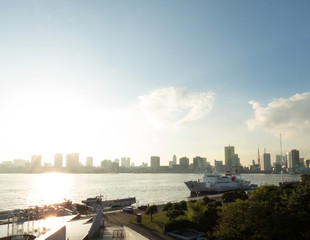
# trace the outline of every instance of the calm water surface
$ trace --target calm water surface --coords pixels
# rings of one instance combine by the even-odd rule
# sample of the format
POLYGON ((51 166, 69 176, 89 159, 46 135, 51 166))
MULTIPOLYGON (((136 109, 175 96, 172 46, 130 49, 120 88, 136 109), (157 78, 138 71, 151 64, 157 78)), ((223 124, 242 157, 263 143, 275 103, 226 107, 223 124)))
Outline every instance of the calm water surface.
MULTIPOLYGON (((106 199, 113 199, 131 197, 135 197, 140 204, 147 203, 153 203, 185 200, 189 195, 189 191, 183 182, 202 178, 202 174, 74 174, 48 173, 46 174, 0 174, 0 187, 1 191, 0 206, 0 211, 24 208, 41 204, 49 204, 61 202, 66 198, 79 203, 84 199, 102 194, 106 199)), ((272 184, 277 185, 281 180, 281 175, 273 174, 246 174, 241 177, 248 180, 255 184, 272 184)), ((297 180, 301 179, 299 175, 289 175, 283 175, 284 181, 297 180)))

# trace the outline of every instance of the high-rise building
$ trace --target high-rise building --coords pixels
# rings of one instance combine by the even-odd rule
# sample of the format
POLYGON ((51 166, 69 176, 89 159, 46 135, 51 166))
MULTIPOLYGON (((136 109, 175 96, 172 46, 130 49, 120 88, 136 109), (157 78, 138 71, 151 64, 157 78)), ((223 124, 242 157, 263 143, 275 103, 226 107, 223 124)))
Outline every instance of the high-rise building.
POLYGON ((304 168, 305 166, 305 159, 303 158, 299 158, 299 168, 304 168))
POLYGON ((214 160, 214 164, 215 172, 219 172, 218 173, 226 171, 225 170, 225 166, 223 165, 223 161, 214 160))
POLYGON ((173 164, 176 165, 177 163, 177 159, 176 155, 173 155, 173 164))
POLYGON ((201 156, 197 156, 193 158, 193 169, 196 170, 205 170, 207 164, 206 163, 207 159, 205 158, 199 157, 201 156))
POLYGON ((116 159, 113 161, 119 165, 120 161, 119 159, 116 159))
POLYGON ((276 164, 281 164, 282 166, 282 162, 281 155, 276 155, 276 164))
POLYGON ((232 161, 232 168, 233 170, 237 170, 238 167, 242 165, 240 163, 240 159, 238 155, 239 154, 234 154, 232 161))
POLYGON ((159 170, 160 166, 160 157, 158 156, 151 156, 151 161, 150 159, 151 163, 151 169, 157 171, 159 170))
POLYGON ((54 167, 57 168, 62 168, 63 166, 63 154, 59 153, 56 153, 54 157, 54 167))
POLYGON ((180 169, 184 170, 188 170, 189 166, 189 158, 185 157, 183 157, 179 159, 179 161, 180 169))
POLYGON ((264 171, 270 171, 272 170, 271 161, 270 153, 264 153, 261 158, 261 170, 264 171))
POLYGON ((310 159, 307 159, 306 162, 306 168, 309 168, 310 166, 310 159))
POLYGON ((293 169, 295 169, 299 167, 299 160, 300 162, 299 155, 299 151, 295 149, 293 149, 287 153, 288 159, 288 168, 293 169))
POLYGON ((225 147, 225 162, 226 170, 230 171, 233 170, 233 160, 236 156, 235 155, 235 151, 234 146, 230 146, 230 145, 225 147))
POLYGON ((122 157, 121 160, 121 167, 130 168, 130 158, 122 157))
POLYGON ((41 155, 32 155, 31 158, 31 172, 36 172, 40 170, 42 166, 42 159, 41 155))
POLYGON ((14 166, 19 167, 25 167, 27 162, 26 160, 22 159, 14 159, 14 166))
POLYGON ((112 171, 113 165, 112 166, 112 161, 110 160, 106 160, 108 159, 101 161, 101 167, 105 169, 104 170, 109 172, 112 171))
POLYGON ((70 154, 66 154, 66 168, 68 168, 70 170, 76 170, 80 167, 79 158, 79 153, 72 153, 70 154))
POLYGON ((86 156, 86 167, 93 167, 93 157, 92 156, 88 156, 87 158, 86 156))

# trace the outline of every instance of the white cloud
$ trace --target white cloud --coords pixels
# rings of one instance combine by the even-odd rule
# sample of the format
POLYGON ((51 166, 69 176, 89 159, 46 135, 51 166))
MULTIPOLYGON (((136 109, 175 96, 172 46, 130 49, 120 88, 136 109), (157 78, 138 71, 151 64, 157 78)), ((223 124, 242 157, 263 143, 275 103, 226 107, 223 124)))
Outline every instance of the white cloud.
POLYGON ((255 118, 247 121, 248 129, 255 129, 261 127, 268 131, 277 136, 281 133, 284 133, 284 137, 288 138, 299 137, 305 137, 309 136, 310 132, 310 91, 302 94, 297 94, 289 98, 284 98, 276 99, 268 104, 267 107, 262 107, 259 102, 253 101, 248 102, 252 105, 255 112, 255 118))
POLYGON ((211 110, 213 106, 214 98, 215 93, 209 92, 189 92, 184 89, 177 88, 173 87, 168 87, 170 88, 166 88, 155 90, 148 94, 139 97, 140 101, 139 107, 146 116, 158 127, 169 126, 178 127, 185 124, 196 121, 207 115, 211 110))

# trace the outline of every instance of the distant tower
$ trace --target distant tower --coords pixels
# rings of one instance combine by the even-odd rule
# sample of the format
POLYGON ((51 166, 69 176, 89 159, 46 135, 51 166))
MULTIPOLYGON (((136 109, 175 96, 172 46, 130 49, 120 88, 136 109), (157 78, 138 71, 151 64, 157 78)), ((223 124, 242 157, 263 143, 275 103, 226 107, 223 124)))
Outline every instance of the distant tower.
POLYGON ((260 160, 260 155, 259 146, 258 149, 258 165, 260 166, 261 165, 260 160))
POLYGON ((62 168, 63 166, 63 155, 60 153, 56 153, 54 159, 54 167, 57 168, 62 168))
POLYGON ((231 171, 233 167, 233 160, 235 157, 235 151, 234 146, 230 146, 230 145, 225 147, 225 162, 226 170, 227 170, 231 171))
POLYGON ((42 162, 41 164, 42 160, 41 155, 32 155, 31 158, 31 172, 36 172, 40 170, 42 166, 42 162))
POLYGON ((76 170, 78 169, 80 165, 79 160, 79 153, 73 153, 69 154, 66 154, 66 168, 68 168, 70 170, 76 170))
POLYGON ((89 156, 87 157, 86 158, 86 166, 89 167, 93 167, 93 157, 89 156))
POLYGON ((177 163, 177 159, 176 155, 173 155, 173 164, 176 165, 177 163))
POLYGON ((158 156, 151 156, 151 169, 157 171, 159 170, 160 166, 160 157, 158 156))
POLYGON ((293 149, 287 154, 288 156, 288 168, 295 169, 299 167, 299 162, 300 160, 299 155, 299 151, 295 149, 293 149))
POLYGON ((266 153, 266 150, 264 150, 264 154, 262 156, 262 161, 261 170, 264 171, 270 171, 272 170, 271 165, 271 160, 270 153, 266 153))
POLYGON ((180 167, 182 170, 188 170, 189 166, 189 158, 185 157, 183 157, 179 159, 180 167))

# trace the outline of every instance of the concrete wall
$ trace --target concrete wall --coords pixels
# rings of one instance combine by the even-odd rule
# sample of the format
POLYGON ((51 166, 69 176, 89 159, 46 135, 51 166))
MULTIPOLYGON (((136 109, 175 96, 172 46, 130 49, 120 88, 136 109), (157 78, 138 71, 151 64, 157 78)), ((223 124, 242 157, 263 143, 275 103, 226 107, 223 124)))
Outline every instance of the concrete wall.
POLYGON ((125 226, 124 225, 125 239, 126 240, 147 240, 149 239, 145 237, 131 229, 125 226))

